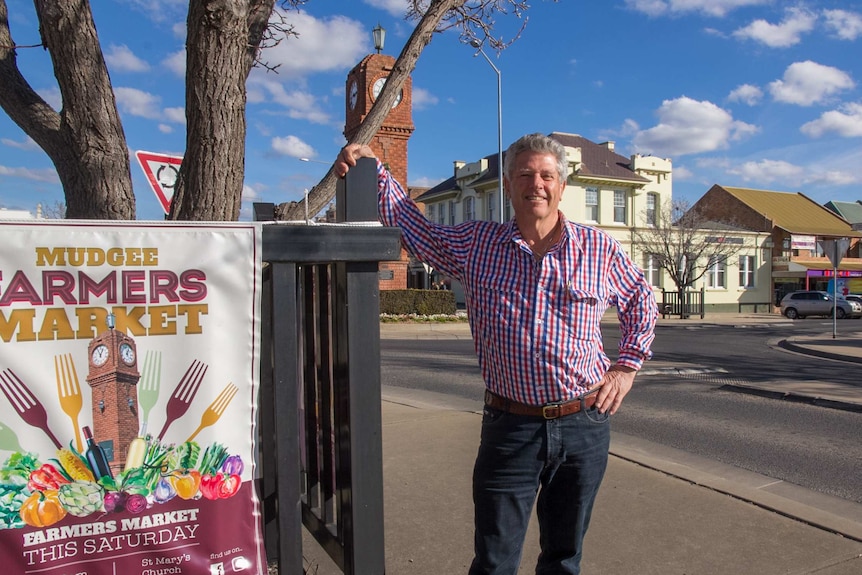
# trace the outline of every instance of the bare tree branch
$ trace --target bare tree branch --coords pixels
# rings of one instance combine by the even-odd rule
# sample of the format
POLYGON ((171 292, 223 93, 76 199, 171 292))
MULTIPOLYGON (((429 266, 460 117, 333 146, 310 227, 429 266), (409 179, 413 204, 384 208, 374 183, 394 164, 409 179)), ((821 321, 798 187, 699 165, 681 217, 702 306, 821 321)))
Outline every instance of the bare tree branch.
POLYGON ((733 224, 709 222, 698 213, 685 200, 673 200, 666 203, 656 215, 656 224, 637 227, 633 232, 633 242, 641 252, 652 255, 655 259, 656 265, 667 272, 680 294, 688 287, 705 275, 716 260, 727 260, 741 252, 746 247, 730 237, 741 229, 733 224))
MULTIPOLYGON (((529 6, 525 0, 409 0, 408 19, 418 20, 416 27, 398 57, 379 96, 354 136, 349 143, 368 144, 380 128, 406 80, 414 69, 420 55, 435 33, 454 28, 460 28, 462 41, 466 43, 475 38, 485 42, 497 51, 502 50, 519 36, 520 32, 512 39, 508 41, 493 36, 494 18, 496 14, 513 15, 521 19, 529 6)), ((326 206, 335 195, 336 175, 331 167, 326 175, 311 191, 308 197, 308 206, 300 202, 287 202, 276 207, 275 218, 282 220, 304 220, 305 213, 316 214, 326 206)))

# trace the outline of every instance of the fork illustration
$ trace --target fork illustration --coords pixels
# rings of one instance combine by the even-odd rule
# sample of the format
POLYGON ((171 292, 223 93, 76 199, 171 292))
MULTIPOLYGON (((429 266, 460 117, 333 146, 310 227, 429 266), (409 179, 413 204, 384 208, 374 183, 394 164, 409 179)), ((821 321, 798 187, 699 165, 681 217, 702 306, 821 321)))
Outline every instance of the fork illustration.
POLYGON ((28 388, 10 368, 0 372, 0 387, 10 403, 22 419, 31 426, 40 428, 46 433, 58 449, 62 447, 60 443, 47 424, 47 414, 44 407, 28 388))
POLYGON ((161 352, 157 351, 147 351, 144 362, 138 393, 138 399, 142 412, 142 421, 143 425, 147 424, 150 411, 157 401, 160 391, 161 365, 161 352))
POLYGON ((83 446, 78 423, 78 419, 83 403, 78 377, 71 354, 54 356, 57 391, 61 408, 71 420, 75 434, 76 445, 78 452, 83 452, 83 446))
POLYGON ((200 424, 197 428, 186 441, 192 441, 201 430, 216 423, 223 413, 237 392, 238 388, 233 383, 229 383, 221 392, 217 397, 206 409, 202 415, 200 424))
POLYGON ((162 440, 166 431, 170 425, 187 411, 198 390, 208 368, 207 364, 194 360, 176 387, 167 404, 166 409, 166 420, 162 429, 158 435, 158 439, 162 440))

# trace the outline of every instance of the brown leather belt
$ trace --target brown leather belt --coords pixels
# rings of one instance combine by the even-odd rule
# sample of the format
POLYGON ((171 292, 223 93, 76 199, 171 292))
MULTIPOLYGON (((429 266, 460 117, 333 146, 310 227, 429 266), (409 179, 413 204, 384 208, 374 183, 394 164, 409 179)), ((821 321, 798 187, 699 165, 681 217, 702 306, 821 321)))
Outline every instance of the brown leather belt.
POLYGON ((597 394, 592 394, 564 402, 552 403, 544 405, 528 405, 508 399, 486 390, 485 395, 485 405, 509 413, 517 415, 540 417, 550 420, 577 413, 581 410, 582 401, 585 408, 591 408, 596 402, 597 394))

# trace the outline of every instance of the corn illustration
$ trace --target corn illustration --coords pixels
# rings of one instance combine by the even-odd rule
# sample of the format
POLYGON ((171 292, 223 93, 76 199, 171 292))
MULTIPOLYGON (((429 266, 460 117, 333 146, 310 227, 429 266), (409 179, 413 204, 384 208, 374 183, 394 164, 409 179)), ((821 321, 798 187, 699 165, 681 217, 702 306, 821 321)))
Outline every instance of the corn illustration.
POLYGON ((64 470, 72 480, 95 482, 94 475, 82 459, 71 450, 66 448, 62 448, 57 451, 57 456, 60 463, 64 470))

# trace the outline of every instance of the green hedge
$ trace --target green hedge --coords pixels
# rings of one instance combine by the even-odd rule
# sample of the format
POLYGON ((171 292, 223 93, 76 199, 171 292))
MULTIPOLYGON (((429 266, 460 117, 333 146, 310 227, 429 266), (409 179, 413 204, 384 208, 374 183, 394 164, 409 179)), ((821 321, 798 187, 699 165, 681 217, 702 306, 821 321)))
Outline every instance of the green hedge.
POLYGON ((386 290, 380 291, 380 313, 396 315, 416 314, 421 315, 451 315, 456 313, 456 304, 454 294, 447 290, 430 290, 408 289, 406 290, 386 290))

